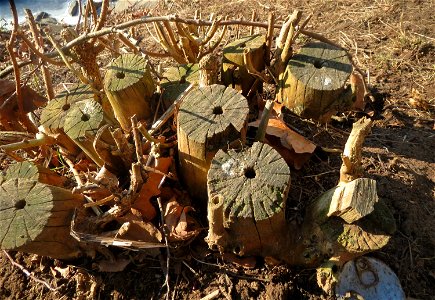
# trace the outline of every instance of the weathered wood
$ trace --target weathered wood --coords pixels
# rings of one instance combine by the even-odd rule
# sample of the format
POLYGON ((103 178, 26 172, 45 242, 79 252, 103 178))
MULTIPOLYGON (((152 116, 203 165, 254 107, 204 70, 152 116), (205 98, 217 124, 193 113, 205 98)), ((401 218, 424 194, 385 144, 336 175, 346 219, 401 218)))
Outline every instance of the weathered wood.
POLYGON ((95 95, 90 86, 86 85, 74 85, 67 90, 60 93, 53 99, 52 99, 42 111, 40 123, 54 133, 64 128, 65 119, 67 114, 72 108, 74 104, 80 101, 90 101, 94 100, 95 95))
POLYGON ((351 133, 348 138, 346 142, 344 150, 342 155, 342 159, 343 163, 340 169, 340 185, 351 181, 359 177, 361 177, 362 171, 361 163, 362 159, 362 147, 366 136, 370 133, 373 121, 364 117, 357 121, 353 124, 351 133))
POLYGON ((198 64, 184 64, 177 66, 168 68, 162 75, 163 79, 162 80, 161 87, 163 91, 162 94, 162 99, 164 104, 166 108, 170 106, 191 84, 199 82, 199 73, 198 64))
POLYGON ((84 101, 92 101, 95 99, 95 95, 90 86, 79 84, 71 87, 67 90, 60 93, 53 99, 52 99, 42 111, 41 116, 41 123, 44 133, 55 138, 58 144, 73 155, 77 154, 80 150, 70 138, 65 134, 64 129, 65 118, 67 114, 77 102, 84 101))
POLYGON ((284 105, 303 118, 310 118, 321 121, 328 121, 330 116, 342 107, 350 107, 352 103, 351 88, 345 89, 345 84, 352 72, 352 65, 347 53, 342 49, 325 43, 316 42, 308 44, 301 48, 300 52, 292 57, 288 63, 283 76, 278 85, 277 100, 282 101, 284 105))
POLYGON ((237 255, 248 255, 271 256, 280 260, 287 244, 286 237, 288 228, 285 218, 285 205, 290 186, 290 170, 285 161, 276 150, 266 144, 255 142, 251 148, 246 148, 240 152, 232 150, 218 152, 212 161, 208 175, 208 191, 209 197, 208 208, 209 230, 207 241, 211 248, 218 248, 222 253, 231 252, 237 255))
POLYGON ((256 86, 253 86, 256 81, 256 78, 248 72, 244 62, 244 53, 246 50, 252 65, 252 66, 256 71, 261 72, 265 67, 265 55, 266 51, 265 42, 265 37, 262 35, 257 34, 257 35, 248 36, 232 42, 226 45, 223 49, 222 71, 221 78, 224 85, 233 87, 238 90, 241 90, 243 95, 248 96, 248 93, 252 90, 251 94, 255 96, 255 91, 262 89, 262 82, 257 81, 256 86))
POLYGON ((91 100, 86 101, 81 101, 75 104, 68 113, 65 119, 64 129, 66 134, 84 151, 86 155, 94 161, 99 167, 103 166, 104 162, 98 155, 93 146, 93 140, 99 128, 108 123, 106 119, 105 119, 102 107, 98 102, 91 100))
POLYGON ((378 198, 375 180, 367 178, 359 178, 345 185, 337 186, 334 190, 328 212, 327 216, 338 216, 350 224, 373 212, 375 202, 378 202, 378 198))
POLYGON ((140 121, 146 119, 152 116, 151 101, 150 101, 155 89, 155 85, 146 61, 143 57, 133 54, 122 54, 108 65, 104 81, 105 92, 111 104, 116 118, 124 130, 129 130, 131 126, 130 118, 135 114, 140 121))
POLYGON ((79 245, 70 235, 70 224, 72 215, 74 209, 82 204, 82 195, 78 194, 73 194, 68 190, 57 187, 46 185, 33 180, 20 178, 5 181, 0 186, 0 221, 2 225, 0 228, 0 249, 11 250, 26 252, 61 259, 65 259, 77 257, 81 252, 79 245))
POLYGON ((205 205, 207 197, 207 174, 211 160, 217 151, 222 148, 227 148, 231 143, 236 142, 240 145, 244 143, 246 136, 247 119, 249 110, 246 98, 233 89, 220 85, 212 85, 201 88, 196 87, 187 95, 180 107, 177 122, 178 146, 181 177, 184 181, 189 192, 192 196, 199 199, 205 205))
POLYGON ((22 178, 34 180, 43 183, 56 186, 63 187, 67 179, 67 178, 59 175, 55 172, 51 170, 40 165, 34 164, 28 161, 19 162, 9 165, 9 166, 5 173, 5 180, 13 179, 18 178, 22 178))
POLYGON ((24 140, 29 140, 35 138, 35 134, 27 133, 28 132, 12 131, 0 131, 0 146, 20 142, 24 140))
POLYGON ((213 52, 202 57, 199 63, 199 86, 202 87, 218 83, 218 73, 220 68, 220 64, 219 59, 213 52))

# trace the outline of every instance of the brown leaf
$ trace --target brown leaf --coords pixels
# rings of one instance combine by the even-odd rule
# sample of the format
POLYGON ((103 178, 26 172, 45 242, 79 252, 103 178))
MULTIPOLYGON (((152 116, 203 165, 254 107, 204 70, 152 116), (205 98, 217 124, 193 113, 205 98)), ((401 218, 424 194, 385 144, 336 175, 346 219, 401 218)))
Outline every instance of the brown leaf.
POLYGON ((164 211, 164 219, 167 226, 169 230, 169 241, 184 241, 189 239, 197 235, 200 231, 199 227, 197 223, 192 217, 187 214, 194 209, 190 206, 181 206, 173 197, 169 202, 165 204, 164 211))
POLYGON ((351 85, 355 86, 356 90, 356 99, 352 106, 353 109, 362 110, 360 111, 364 110, 366 104, 364 99, 365 91, 363 79, 361 76, 353 72, 350 76, 349 80, 351 85))
MULTIPOLYGON (((301 135, 287 127, 284 122, 279 119, 271 118, 268 123, 266 130, 266 134, 275 136, 280 138, 281 145, 291 150, 294 150, 295 153, 313 153, 316 147, 316 145, 311 142, 301 135)), ((248 125, 254 127, 259 127, 260 120, 256 120, 248 125)))
POLYGON ((153 243, 157 243, 162 241, 162 235, 160 231, 150 222, 146 222, 137 219, 135 215, 130 213, 117 220, 123 222, 123 224, 116 235, 116 236, 123 239, 131 240, 148 242, 153 243))
POLYGON ((122 272, 127 266, 130 262, 130 259, 126 259, 120 258, 122 259, 110 260, 104 260, 97 262, 94 266, 101 272, 122 272))
MULTIPOLYGON (((138 196, 135 200, 132 207, 140 211, 143 215, 144 219, 149 221, 153 219, 156 215, 156 211, 150 200, 151 198, 160 194, 158 187, 164 175, 151 171, 147 180, 142 186, 138 196)), ((172 157, 160 157, 156 158, 156 162, 155 169, 164 173, 168 173, 168 171, 173 161, 172 157)))
POLYGON ((68 266, 64 268, 58 267, 57 266, 53 269, 58 273, 59 273, 62 278, 69 279, 71 275, 71 268, 72 267, 68 266))
POLYGON ((240 266, 244 268, 251 269, 255 268, 257 261, 257 259, 256 258, 252 256, 246 257, 241 257, 234 255, 236 254, 228 253, 224 253, 223 256, 223 258, 226 262, 235 264, 236 266, 240 266))
POLYGON ((421 94, 417 89, 413 88, 412 87, 411 94, 411 98, 409 99, 409 103, 411 106, 411 107, 423 110, 429 110, 429 103, 426 101, 422 99, 422 95, 421 94))

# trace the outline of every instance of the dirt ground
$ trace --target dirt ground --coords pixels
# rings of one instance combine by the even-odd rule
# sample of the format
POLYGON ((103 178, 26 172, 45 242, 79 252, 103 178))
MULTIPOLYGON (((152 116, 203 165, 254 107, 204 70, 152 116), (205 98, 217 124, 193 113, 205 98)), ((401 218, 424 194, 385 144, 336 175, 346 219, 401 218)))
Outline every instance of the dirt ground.
MULTIPOLYGON (((271 1, 259 0, 211 1, 166 1, 167 5, 152 12, 155 16, 175 12, 181 16, 192 16, 196 8, 206 17, 211 13, 249 19, 254 9, 259 20, 266 21, 268 12, 273 11, 279 16, 285 16, 295 9, 301 9, 305 15, 314 14, 307 29, 321 34, 347 48, 360 68, 365 72, 374 98, 367 111, 373 115, 374 126, 364 145, 363 164, 366 176, 377 180, 379 197, 388 205, 396 220, 397 230, 386 247, 369 255, 380 259, 390 266, 399 278, 408 299, 435 299, 435 126, 434 122, 435 102, 435 1, 410 1, 388 0, 366 1, 271 1)), ((97 272, 90 257, 68 262, 10 252, 12 259, 29 270, 37 278, 59 288, 51 292, 41 283, 29 278, 17 266, 13 266, 4 253, 0 251, 0 299, 157 299, 165 297, 164 263, 160 257, 153 258, 113 248, 114 255, 129 255, 135 259, 122 273, 97 272)), ((174 251, 170 276, 171 299, 199 299, 217 290, 221 291, 218 299, 330 299, 317 287, 315 269, 303 269, 285 266, 269 266, 259 260, 255 269, 246 269, 223 262, 210 252, 200 235, 190 246, 174 251)), ((326 157, 314 157, 299 171, 292 169, 292 186, 287 205, 287 217, 300 219, 308 202, 337 183, 339 175, 340 157, 333 154, 326 157)), ((315 126, 307 137, 321 147, 343 148, 355 117, 344 116, 344 121, 315 126)), ((69 77, 56 78, 57 82, 68 81, 69 77)))

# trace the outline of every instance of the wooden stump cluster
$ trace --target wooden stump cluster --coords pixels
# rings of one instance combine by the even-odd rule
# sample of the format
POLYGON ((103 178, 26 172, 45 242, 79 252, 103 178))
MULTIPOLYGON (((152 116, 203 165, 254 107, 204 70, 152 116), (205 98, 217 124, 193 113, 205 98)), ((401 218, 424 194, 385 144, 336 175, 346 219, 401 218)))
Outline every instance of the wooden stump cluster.
POLYGON ((187 189, 193 197, 198 198, 206 207, 207 195, 207 173, 212 159, 219 149, 229 147, 233 142, 239 145, 244 144, 246 136, 247 119, 249 110, 246 98, 230 87, 215 84, 210 86, 196 88, 187 95, 180 107, 177 119, 177 131, 180 169, 181 177, 184 181, 187 189))

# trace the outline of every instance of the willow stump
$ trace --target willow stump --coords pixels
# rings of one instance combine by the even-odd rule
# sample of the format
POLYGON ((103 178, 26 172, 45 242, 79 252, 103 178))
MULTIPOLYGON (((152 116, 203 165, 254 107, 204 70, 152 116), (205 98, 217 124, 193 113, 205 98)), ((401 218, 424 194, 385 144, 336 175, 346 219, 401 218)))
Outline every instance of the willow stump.
POLYGON ((168 68, 162 75, 163 79, 161 85, 162 91, 163 89, 162 96, 163 102, 166 108, 170 106, 178 97, 180 95, 188 88, 190 84, 194 83, 198 83, 199 79, 199 64, 182 64, 178 66, 168 68))
POLYGON ((137 115, 138 120, 143 120, 148 118, 152 115, 151 102, 151 97, 154 93, 155 87, 149 68, 147 66, 147 61, 140 56, 133 54, 122 54, 108 65, 104 81, 105 92, 111 104, 116 118, 124 130, 128 131, 131 127, 131 123, 130 119, 133 115, 137 115))
POLYGON ((104 113, 101 105, 97 102, 92 100, 78 102, 74 106, 68 113, 65 119, 64 129, 66 134, 84 151, 86 155, 96 163, 99 167, 103 166, 104 162, 97 153, 93 145, 93 141, 100 127, 107 124, 108 120, 104 118, 104 113))
POLYGON ((243 95, 247 96, 250 91, 254 92, 261 89, 261 81, 256 81, 255 77, 249 73, 245 63, 245 55, 249 56, 248 60, 256 71, 261 72, 265 67, 265 56, 266 50, 265 41, 265 37, 261 35, 251 35, 232 42, 226 45, 223 49, 222 71, 221 78, 224 85, 230 86, 238 90, 241 90, 243 95), (255 82, 256 86, 253 86, 255 82))
POLYGON ((17 178, 22 178, 34 180, 43 183, 51 185, 58 186, 62 187, 66 182, 67 178, 59 175, 55 172, 51 170, 40 165, 37 165, 28 161, 18 162, 10 165, 6 171, 4 178, 6 180, 17 178))
POLYGON ((228 147, 233 143, 244 144, 246 137, 247 120, 249 111, 248 104, 246 98, 235 90, 231 88, 216 84, 200 88, 196 86, 186 97, 182 103, 179 110, 177 122, 178 145, 180 168, 182 178, 189 192, 194 198, 198 198, 205 205, 207 197, 207 174, 211 160, 219 149, 228 147))
POLYGON ((269 256, 280 259, 286 244, 287 228, 285 217, 285 205, 290 186, 290 169, 279 153, 267 144, 257 142, 250 148, 246 148, 240 152, 232 150, 218 152, 212 161, 208 176, 208 193, 209 197, 208 206, 209 233, 207 239, 210 248, 216 248, 223 252, 231 252, 237 255, 257 255, 265 257, 269 256))
POLYGON ((0 249, 26 252, 61 259, 75 258, 81 253, 79 245, 70 235, 70 224, 74 209, 82 205, 83 200, 82 195, 77 194, 73 194, 68 190, 40 183, 29 179, 18 178, 7 180, 0 185, 0 221, 2 225, 0 228, 0 249))
POLYGON ((45 133, 55 137, 59 145, 66 149, 69 153, 74 154, 80 151, 70 138, 65 134, 64 129, 65 120, 67 113, 71 110, 75 103, 82 101, 95 101, 95 95, 90 86, 86 85, 74 85, 67 90, 60 93, 46 105, 41 114, 41 124, 44 128, 45 133))
POLYGON ((284 105, 295 113, 304 118, 310 118, 321 121, 327 121, 332 114, 344 107, 351 106, 352 96, 351 88, 345 89, 345 85, 352 71, 352 64, 345 50, 325 43, 317 42, 307 44, 301 48, 300 52, 292 57, 288 63, 283 76, 278 85, 277 100, 282 101, 284 105))

